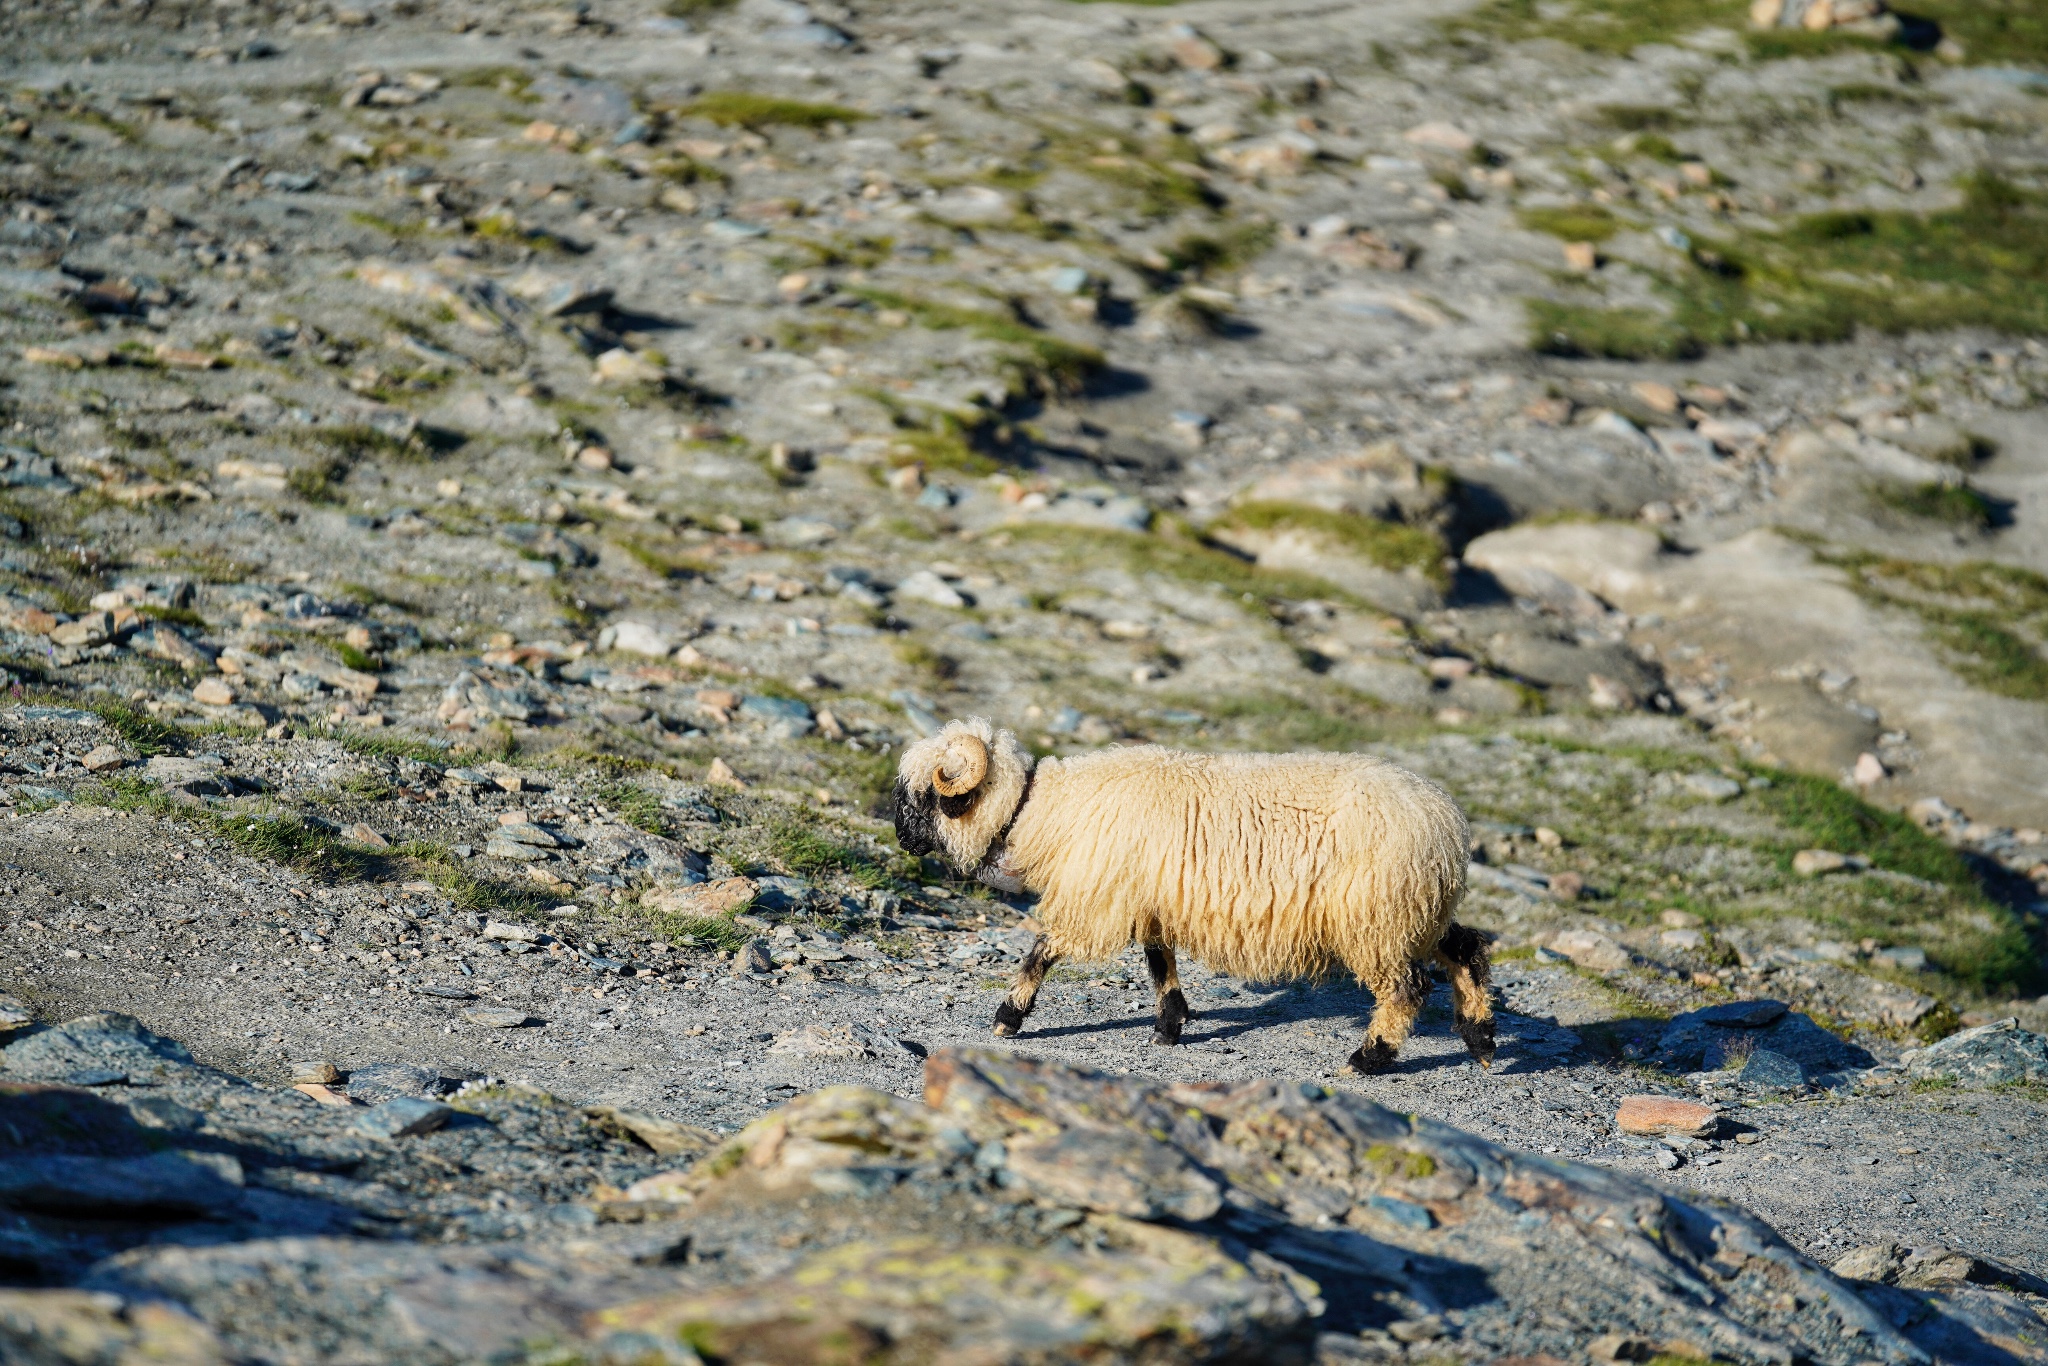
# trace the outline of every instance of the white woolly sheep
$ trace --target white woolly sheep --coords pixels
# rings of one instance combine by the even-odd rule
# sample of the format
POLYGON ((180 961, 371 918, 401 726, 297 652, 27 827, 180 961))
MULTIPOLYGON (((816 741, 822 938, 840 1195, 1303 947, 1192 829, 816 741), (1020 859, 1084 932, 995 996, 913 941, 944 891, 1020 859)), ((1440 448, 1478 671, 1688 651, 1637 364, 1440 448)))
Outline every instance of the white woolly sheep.
POLYGON ((942 851, 960 869, 1004 890, 1038 892, 1041 932, 995 1019, 997 1035, 1017 1035, 1051 966, 1059 959, 1108 960, 1134 942, 1143 946, 1159 1004, 1154 1044, 1176 1045, 1189 1012, 1177 979, 1175 949, 1185 950, 1219 972, 1260 981, 1322 976, 1341 963, 1375 994, 1376 1006, 1363 1042, 1347 1063, 1356 1072, 1388 1071, 1430 990, 1427 963, 1441 964, 1454 984, 1456 1029, 1473 1056, 1487 1066, 1495 1049, 1485 937, 1451 919, 1464 890, 1469 831, 1461 812, 1442 789, 1391 763, 1364 755, 1205 755, 1145 745, 1034 763, 1012 734, 977 718, 954 722, 903 752, 896 784, 895 821, 900 845, 913 855, 942 851))

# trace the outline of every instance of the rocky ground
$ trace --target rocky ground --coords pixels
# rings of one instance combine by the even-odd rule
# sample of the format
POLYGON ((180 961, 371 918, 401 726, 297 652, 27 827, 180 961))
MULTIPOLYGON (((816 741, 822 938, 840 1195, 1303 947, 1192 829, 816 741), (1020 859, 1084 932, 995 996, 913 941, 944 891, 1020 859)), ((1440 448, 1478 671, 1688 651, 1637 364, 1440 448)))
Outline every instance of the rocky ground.
MULTIPOLYGON (((2014 1276, 2048 1276, 2048 1191, 2026 1156, 2042 1144, 2048 876, 2048 350, 2048 39, 2026 4, 1951 6, 1757 30, 1741 4, 1121 5, 488 4, 55 6, 4 0, 8 73, 0 129, 0 657, 14 696, 0 716, 0 985, 20 1026, 4 1074, 149 1099, 118 1065, 37 1074, 14 1060, 57 1020, 118 1010, 261 1087, 306 1086, 344 1128, 367 1102, 507 1083, 727 1136, 798 1094, 846 1081, 913 1098, 937 1049, 985 1042, 994 1002, 1029 939, 1029 911, 895 850, 885 804, 894 753, 950 714, 989 714, 1045 754, 1144 740, 1218 749, 1371 748, 1444 782, 1475 820, 1469 921, 1494 934, 1505 1043, 1491 1075, 1466 1062, 1437 1006, 1391 1077, 1335 1077, 1369 1006, 1348 986, 1187 978, 1197 1018, 1180 1050, 1149 1049, 1150 989, 1138 960, 1060 969, 1017 1049, 1026 1056, 1186 1083, 1312 1082, 1484 1137, 1740 1201, 1810 1259, 1913 1280, 1870 1247, 1957 1248, 2014 1276), (1624 1133, 1616 1110, 1636 1092, 1719 1106, 1713 1137, 1624 1133)), ((9 1276, 70 1284, 108 1248, 18 1244, 9 1276)), ((568 1209, 649 1172, 592 1169, 518 1203, 568 1209)), ((537 1236, 510 1220, 448 1224, 459 1241, 537 1236)))

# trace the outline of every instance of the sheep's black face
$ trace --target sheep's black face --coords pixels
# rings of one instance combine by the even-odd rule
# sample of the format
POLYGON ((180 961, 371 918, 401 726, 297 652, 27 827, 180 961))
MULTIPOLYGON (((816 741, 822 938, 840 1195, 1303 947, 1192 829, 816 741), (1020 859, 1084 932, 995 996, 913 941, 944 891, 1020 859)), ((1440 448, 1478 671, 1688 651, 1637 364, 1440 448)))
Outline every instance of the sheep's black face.
POLYGON ((896 782, 893 817, 899 845, 906 853, 919 857, 935 852, 940 846, 935 824, 935 794, 928 786, 914 795, 900 776, 896 782))

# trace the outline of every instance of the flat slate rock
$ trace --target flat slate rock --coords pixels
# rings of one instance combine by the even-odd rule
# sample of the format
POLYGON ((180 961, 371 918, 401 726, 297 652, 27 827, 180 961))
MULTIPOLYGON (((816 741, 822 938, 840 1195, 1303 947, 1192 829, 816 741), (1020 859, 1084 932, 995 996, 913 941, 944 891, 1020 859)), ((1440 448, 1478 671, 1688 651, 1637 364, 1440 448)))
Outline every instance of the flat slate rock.
POLYGON ((132 1017, 113 1012, 85 1016, 44 1030, 28 1033, 8 1044, 3 1054, 5 1075, 14 1079, 72 1083, 72 1078, 85 1074, 118 1073, 125 1078, 159 1078, 176 1069, 197 1067, 185 1046, 154 1034, 132 1017))

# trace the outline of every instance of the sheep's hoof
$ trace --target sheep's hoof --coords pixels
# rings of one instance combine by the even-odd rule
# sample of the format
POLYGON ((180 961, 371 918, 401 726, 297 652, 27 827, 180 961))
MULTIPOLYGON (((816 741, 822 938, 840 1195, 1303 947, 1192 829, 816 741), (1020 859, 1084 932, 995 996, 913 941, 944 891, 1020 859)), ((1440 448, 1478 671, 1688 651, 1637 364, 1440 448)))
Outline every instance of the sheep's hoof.
POLYGON ((1155 1046, 1178 1046, 1180 1042, 1180 1036, 1177 1030, 1170 1033, 1162 1029, 1155 1029, 1150 1042, 1155 1046))
POLYGON ((1482 1021, 1458 1021, 1454 1027, 1466 1045, 1471 1056, 1485 1069, 1490 1069, 1490 1064, 1496 1050, 1494 1019, 1489 1018, 1482 1021))
POLYGON ((996 1013, 993 1029, 996 1037, 1013 1037, 1021 1033, 1025 1020, 1025 1012, 1006 1000, 999 1007, 996 1013))
POLYGON ((1347 1061, 1345 1070, 1352 1073, 1364 1075, 1384 1074, 1392 1070, 1395 1064, 1395 1050, 1382 1042, 1375 1042, 1356 1049, 1347 1061))

